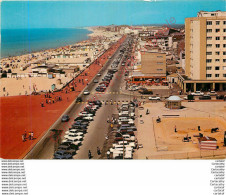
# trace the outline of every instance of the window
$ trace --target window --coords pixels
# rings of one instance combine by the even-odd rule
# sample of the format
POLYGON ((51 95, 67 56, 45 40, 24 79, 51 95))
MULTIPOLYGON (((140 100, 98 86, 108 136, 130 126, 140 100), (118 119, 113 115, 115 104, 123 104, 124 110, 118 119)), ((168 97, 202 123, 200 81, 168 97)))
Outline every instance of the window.
POLYGON ((163 64, 163 62, 157 62, 157 64, 163 64))
POLYGON ((218 32, 220 32, 220 29, 215 29, 216 34, 218 32))
POLYGON ((207 76, 208 78, 213 76, 211 75, 213 74, 206 74, 206 78, 207 76))
POLYGON ((211 63, 212 61, 212 59, 206 59, 206 60, 207 63, 211 63))
POLYGON ((226 32, 226 29, 223 29, 223 32, 226 32))
POLYGON ((219 74, 215 74, 215 77, 219 77, 219 74))
POLYGON ((226 23, 226 21, 223 21, 224 26, 226 23))
POLYGON ((157 71, 163 71, 163 69, 157 69, 157 71))
POLYGON ((206 69, 207 70, 212 70, 212 67, 211 66, 207 66, 206 69))
POLYGON ((220 68, 221 67, 217 66, 216 65, 215 70, 220 70, 220 68))
POLYGON ((226 66, 223 66, 223 70, 226 70, 226 66))
POLYGON ((207 29, 206 31, 207 33, 212 32, 212 29, 207 29))
POLYGON ((212 25, 212 21, 207 21, 206 25, 207 24, 208 25, 212 25))
POLYGON ((207 47, 210 48, 212 47, 212 44, 207 44, 207 47))
POLYGON ((215 62, 220 62, 220 59, 215 59, 215 62))
POLYGON ((223 59, 223 62, 226 62, 226 59, 223 59))
POLYGON ((220 44, 216 44, 216 48, 220 48, 220 44))
POLYGON ((220 37, 216 37, 216 40, 220 40, 220 37))
POLYGON ((226 74, 223 74, 223 77, 226 77, 226 74))
POLYGON ((226 55, 226 52, 224 50, 223 55, 226 55))
POLYGON ((223 44, 224 49, 226 46, 226 44, 223 44))
POLYGON ((212 37, 207 37, 207 40, 212 40, 212 37))
POLYGON ((220 25, 220 21, 216 21, 216 25, 220 25))
POLYGON ((163 58, 163 56, 157 56, 157 58, 163 58))
POLYGON ((206 52, 206 55, 212 55, 212 52, 206 52))
POLYGON ((224 35, 223 40, 226 40, 226 36, 225 37, 224 35))
POLYGON ((215 52, 215 55, 220 55, 220 52, 215 52))

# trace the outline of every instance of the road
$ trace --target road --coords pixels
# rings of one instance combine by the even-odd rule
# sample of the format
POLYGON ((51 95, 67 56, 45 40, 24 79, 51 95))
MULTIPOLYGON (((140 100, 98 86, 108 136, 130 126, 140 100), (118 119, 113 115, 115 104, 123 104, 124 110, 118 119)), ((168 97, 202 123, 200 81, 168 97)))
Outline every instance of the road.
MULTIPOLYGON (((94 160, 101 157, 97 155, 96 150, 97 146, 102 150, 107 132, 108 127, 107 118, 112 116, 112 114, 117 113, 117 108, 116 104, 110 105, 106 105, 103 103, 102 107, 97 111, 93 121, 91 122, 85 135, 82 144, 73 159, 88 159, 88 150, 91 150, 94 160)), ((127 95, 120 94, 120 88, 123 82, 124 78, 123 70, 121 68, 121 64, 120 62, 119 70, 114 76, 110 84, 107 89, 104 93, 96 93, 95 89, 99 83, 90 82, 86 89, 90 90, 90 95, 83 95, 81 91, 80 97, 82 97, 83 103, 78 104, 74 104, 73 108, 67 113, 71 118, 69 122, 65 123, 60 122, 53 128, 63 130, 63 132, 67 131, 73 122, 74 118, 82 111, 86 104, 84 102, 88 101, 88 100, 92 100, 95 95, 95 98, 104 102, 112 100, 115 101, 129 100, 129 96, 127 95)), ((56 147, 56 143, 51 135, 43 142, 41 150, 36 154, 31 157, 34 159, 49 159, 53 158, 54 148, 56 147)), ((120 46, 113 56, 108 61, 100 71, 101 75, 100 77, 96 76, 93 80, 96 79, 101 80, 107 72, 110 67, 112 63, 117 57, 119 53, 122 46, 120 46)), ((61 139, 63 139, 64 133, 62 133, 61 139)))

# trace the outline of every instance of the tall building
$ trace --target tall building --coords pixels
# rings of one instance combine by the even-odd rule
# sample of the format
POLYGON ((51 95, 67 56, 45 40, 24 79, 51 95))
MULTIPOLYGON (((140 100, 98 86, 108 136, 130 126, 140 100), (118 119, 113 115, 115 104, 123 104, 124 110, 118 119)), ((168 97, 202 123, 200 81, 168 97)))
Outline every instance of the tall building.
POLYGON ((202 89, 203 90, 226 90, 226 12, 217 11, 211 12, 200 11, 196 17, 190 18, 185 18, 185 56, 186 60, 185 73, 189 81, 183 81, 185 84, 184 91, 193 91, 202 89), (196 88, 198 83, 198 89, 196 88))

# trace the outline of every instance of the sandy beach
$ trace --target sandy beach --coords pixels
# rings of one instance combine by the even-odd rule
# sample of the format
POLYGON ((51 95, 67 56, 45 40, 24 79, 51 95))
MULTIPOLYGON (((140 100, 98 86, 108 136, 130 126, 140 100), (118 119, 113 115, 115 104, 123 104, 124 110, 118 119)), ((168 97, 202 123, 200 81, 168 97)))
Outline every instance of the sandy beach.
POLYGON ((61 81, 61 84, 59 84, 59 78, 53 78, 49 79, 47 75, 43 76, 41 75, 31 76, 28 74, 32 74, 32 68, 48 64, 51 64, 70 68, 71 65, 79 67, 80 71, 84 69, 86 65, 90 64, 92 62, 107 49, 106 44, 117 41, 120 37, 114 36, 118 33, 106 32, 95 27, 88 27, 86 29, 92 32, 89 36, 90 38, 73 44, 56 48, 40 51, 34 53, 11 57, 1 59, 2 72, 8 72, 7 77, 11 77, 9 78, 1 78, 1 83, 0 96, 9 96, 24 95, 28 95, 32 93, 35 85, 36 91, 52 90, 51 86, 55 84, 56 88, 58 89, 62 88, 64 83, 66 83, 72 79, 72 75, 76 74, 67 74, 66 71, 64 76, 60 77, 61 81), (89 62, 85 61, 89 58, 89 62), (9 76, 13 74, 17 76, 9 76), (12 77, 19 77, 17 78, 11 78, 12 77), (28 75, 25 78, 24 75, 28 75))

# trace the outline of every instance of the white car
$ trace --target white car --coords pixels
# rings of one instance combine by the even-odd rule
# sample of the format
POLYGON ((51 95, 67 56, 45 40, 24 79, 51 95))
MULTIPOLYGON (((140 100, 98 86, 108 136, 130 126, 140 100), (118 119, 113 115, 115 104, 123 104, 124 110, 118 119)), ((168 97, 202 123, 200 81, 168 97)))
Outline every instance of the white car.
POLYGON ((200 96, 204 95, 204 93, 200 91, 195 91, 197 92, 193 92, 190 94, 196 96, 200 96))
POLYGON ((97 76, 101 76, 100 72, 99 74, 98 72, 97 76))
POLYGON ((160 97, 155 96, 151 96, 147 98, 150 100, 161 100, 160 97))
POLYGON ((91 116, 85 116, 83 119, 91 121, 93 120, 93 117, 91 116))
POLYGON ((84 138, 81 136, 76 136, 78 137, 73 137, 67 138, 64 140, 62 141, 65 142, 65 140, 71 142, 80 141, 84 138))
POLYGON ((73 130, 66 131, 65 134, 68 135, 72 133, 78 133, 80 131, 76 130, 73 129, 73 130))
POLYGON ((80 111, 79 116, 89 117, 93 117, 93 114, 86 112, 81 112, 80 111))
POLYGON ((83 94, 85 95, 89 95, 91 93, 87 90, 88 89, 84 90, 83 94))
POLYGON ((208 95, 216 95, 218 94, 214 91, 210 91, 209 93, 208 91, 208 95))
POLYGON ((72 134, 72 133, 64 136, 65 139, 72 139, 76 137, 81 137, 79 136, 83 137, 83 134, 80 133, 76 134, 78 133, 72 134))

